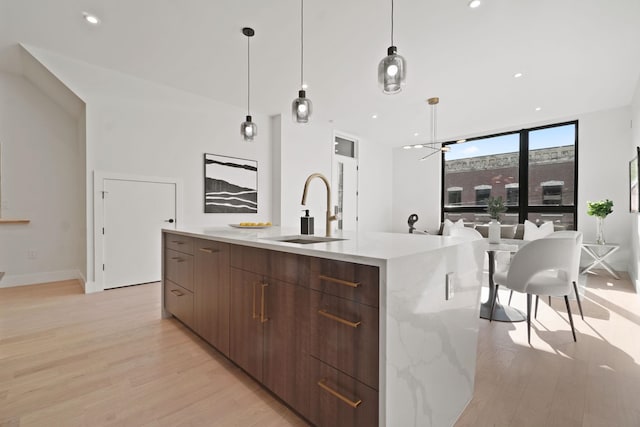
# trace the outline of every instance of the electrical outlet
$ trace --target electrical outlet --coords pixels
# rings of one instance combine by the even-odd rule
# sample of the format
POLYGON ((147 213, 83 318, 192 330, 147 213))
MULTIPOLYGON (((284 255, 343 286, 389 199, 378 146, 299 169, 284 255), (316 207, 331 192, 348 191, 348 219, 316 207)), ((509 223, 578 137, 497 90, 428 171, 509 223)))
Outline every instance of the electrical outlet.
POLYGON ((455 293, 454 291, 455 273, 451 272, 446 274, 445 279, 445 300, 449 300, 453 298, 455 293))
POLYGON ((34 250, 28 250, 27 253, 27 257, 29 260, 33 260, 37 259, 37 252, 34 250))

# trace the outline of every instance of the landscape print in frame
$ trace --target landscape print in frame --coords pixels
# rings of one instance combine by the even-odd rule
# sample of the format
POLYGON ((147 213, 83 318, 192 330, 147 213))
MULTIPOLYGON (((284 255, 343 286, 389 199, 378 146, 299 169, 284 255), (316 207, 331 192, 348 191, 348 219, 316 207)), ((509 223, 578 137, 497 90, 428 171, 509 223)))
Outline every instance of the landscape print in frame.
POLYGON ((258 209, 257 198, 257 180, 258 168, 257 161, 204 153, 204 213, 257 213, 258 209))

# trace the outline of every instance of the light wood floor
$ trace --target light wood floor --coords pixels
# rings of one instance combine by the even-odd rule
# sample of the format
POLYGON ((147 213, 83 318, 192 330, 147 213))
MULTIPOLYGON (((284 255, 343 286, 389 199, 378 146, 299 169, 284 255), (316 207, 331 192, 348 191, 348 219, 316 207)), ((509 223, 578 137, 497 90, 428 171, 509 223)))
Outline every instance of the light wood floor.
MULTIPOLYGON (((232 364, 206 345, 174 319, 160 319, 160 295, 158 283, 85 295, 76 281, 0 289, 0 426, 306 426, 301 420, 232 364)), ((579 426, 640 427, 640 298, 634 293, 628 280, 613 280, 604 276, 590 276, 584 299, 585 321, 581 320, 573 303, 579 342, 573 343, 562 300, 554 299, 552 309, 542 303, 532 333, 532 346, 526 344, 526 325, 479 321, 478 363, 474 398, 457 423, 456 427, 509 426, 579 426)), ((524 307, 524 298, 514 298, 513 306, 524 307)))
POLYGON ((87 295, 83 294, 79 282, 71 282, 0 289, 0 427, 29 426, 65 427, 84 426, 255 426, 266 427, 307 425, 227 360, 211 349, 175 319, 160 319, 160 287, 157 283, 113 290, 87 295))
MULTIPOLYGON (((588 275, 586 291, 582 298, 585 320, 581 320, 575 300, 571 305, 578 342, 573 342, 564 302, 561 298, 552 299, 552 309, 541 298, 537 319, 532 325, 531 347, 527 343, 526 322, 508 323, 481 321, 474 398, 458 421, 455 427, 526 427, 578 427, 640 427, 640 298, 633 290, 629 278, 614 280, 602 271, 600 276, 588 275)), ((526 298, 514 295, 513 305, 526 311, 526 298)), ((508 301, 508 293, 500 294, 501 301, 508 301)))

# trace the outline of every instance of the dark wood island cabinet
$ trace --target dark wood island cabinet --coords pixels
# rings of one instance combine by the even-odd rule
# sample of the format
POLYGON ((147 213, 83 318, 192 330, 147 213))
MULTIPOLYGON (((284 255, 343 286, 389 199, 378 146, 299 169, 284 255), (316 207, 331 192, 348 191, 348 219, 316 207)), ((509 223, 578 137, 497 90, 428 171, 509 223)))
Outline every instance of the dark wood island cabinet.
POLYGON ((185 236, 164 231, 163 235, 164 247, 163 274, 164 308, 308 420, 318 426, 378 426, 378 267, 368 266, 185 236))

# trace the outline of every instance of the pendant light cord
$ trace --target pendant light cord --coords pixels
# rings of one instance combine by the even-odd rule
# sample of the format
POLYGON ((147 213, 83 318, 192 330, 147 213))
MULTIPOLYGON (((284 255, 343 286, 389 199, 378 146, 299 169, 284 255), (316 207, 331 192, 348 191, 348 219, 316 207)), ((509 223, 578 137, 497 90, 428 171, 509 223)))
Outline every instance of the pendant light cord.
POLYGON ((392 0, 391 3, 391 46, 394 46, 394 41, 393 37, 394 29, 394 1, 392 0))
POLYGON ((431 113, 432 119, 431 117, 432 125, 432 138, 431 144, 435 147, 436 143, 437 131, 437 104, 433 104, 431 113))
POLYGON ((301 89, 304 83, 303 73, 304 55, 304 0, 301 0, 301 89))
POLYGON ((250 37, 247 37, 247 65, 248 63, 247 72, 247 85, 248 89, 247 94, 247 115, 250 115, 250 37))

